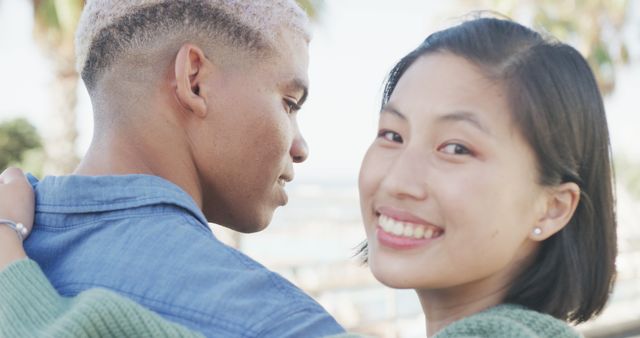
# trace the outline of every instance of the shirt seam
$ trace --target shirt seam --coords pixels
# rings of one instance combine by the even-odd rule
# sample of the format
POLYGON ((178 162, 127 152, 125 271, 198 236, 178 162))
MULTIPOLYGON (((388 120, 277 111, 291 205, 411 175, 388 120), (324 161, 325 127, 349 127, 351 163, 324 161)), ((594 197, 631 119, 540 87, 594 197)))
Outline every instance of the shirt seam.
MULTIPOLYGON (((105 202, 95 203, 79 202, 72 205, 66 204, 54 203, 50 203, 42 201, 38 201, 37 204, 41 206, 52 207, 59 207, 72 208, 80 206, 87 207, 100 207, 105 206, 105 202)), ((174 201, 168 202, 165 196, 160 197, 158 196, 151 197, 141 197, 133 198, 129 197, 127 202, 123 202, 113 203, 109 203, 109 205, 119 205, 136 204, 136 202, 143 202, 156 200, 160 200, 166 203, 177 203, 174 201)), ((176 195, 175 191, 171 190, 164 189, 160 189, 156 188, 156 189, 166 191, 170 191, 172 196, 176 195)))
POLYGON ((214 235, 211 229, 209 228, 208 224, 202 224, 201 222, 197 221, 194 220, 194 217, 187 217, 187 215, 181 214, 180 216, 182 217, 184 221, 194 226, 200 231, 204 234, 210 235, 214 235))
POLYGON ((190 224, 196 226, 200 229, 205 226, 201 222, 197 222, 186 215, 180 213, 176 213, 168 211, 163 211, 159 212, 157 211, 135 212, 126 212, 118 214, 119 215, 101 217, 91 221, 68 225, 54 225, 38 222, 37 225, 38 230, 48 232, 60 232, 75 229, 82 229, 95 227, 99 227, 101 223, 127 219, 126 220, 145 218, 149 216, 166 215, 178 216, 190 224))

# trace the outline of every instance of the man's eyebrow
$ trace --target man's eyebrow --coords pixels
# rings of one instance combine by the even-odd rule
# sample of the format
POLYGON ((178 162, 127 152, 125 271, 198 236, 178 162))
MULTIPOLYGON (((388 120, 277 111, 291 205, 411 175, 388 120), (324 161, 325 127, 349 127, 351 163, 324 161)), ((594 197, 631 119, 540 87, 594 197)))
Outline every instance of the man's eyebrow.
POLYGON ((301 92, 302 92, 302 97, 298 100, 297 105, 299 106, 303 105, 306 100, 308 96, 308 92, 309 92, 307 81, 297 77, 293 79, 287 84, 288 91, 289 90, 301 92))
POLYGON ((486 126, 477 118, 477 114, 471 112, 465 111, 457 111, 439 116, 435 121, 439 123, 450 122, 466 122, 472 125, 481 131, 489 135, 492 135, 491 130, 486 126))
POLYGON ((380 113, 390 113, 404 120, 407 120, 407 117, 403 114, 396 108, 391 104, 390 103, 386 103, 382 108, 380 113))

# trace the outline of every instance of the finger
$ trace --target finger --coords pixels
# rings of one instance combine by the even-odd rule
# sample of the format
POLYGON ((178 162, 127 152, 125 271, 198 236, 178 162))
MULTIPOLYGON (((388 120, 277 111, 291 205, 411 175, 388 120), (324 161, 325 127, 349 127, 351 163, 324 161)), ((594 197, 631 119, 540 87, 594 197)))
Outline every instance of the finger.
POLYGON ((12 182, 13 181, 21 179, 26 179, 24 174, 21 169, 13 167, 11 167, 7 169, 1 174, 0 175, 0 183, 5 183, 7 184, 12 182))

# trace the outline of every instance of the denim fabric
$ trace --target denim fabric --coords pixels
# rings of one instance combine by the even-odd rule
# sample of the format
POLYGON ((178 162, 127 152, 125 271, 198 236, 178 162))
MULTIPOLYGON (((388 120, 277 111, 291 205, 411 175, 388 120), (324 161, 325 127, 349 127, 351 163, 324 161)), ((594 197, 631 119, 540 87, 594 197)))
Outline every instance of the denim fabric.
POLYGON ((98 287, 110 289, 139 303, 166 318, 212 337, 318 337, 344 331, 321 306, 290 283, 238 251, 219 242, 209 230, 205 217, 188 194, 175 185, 159 177, 143 175, 93 177, 81 176, 47 177, 40 182, 30 176, 36 192, 36 218, 34 230, 24 245, 31 259, 38 262, 56 289, 64 296, 73 296, 86 289, 98 287))

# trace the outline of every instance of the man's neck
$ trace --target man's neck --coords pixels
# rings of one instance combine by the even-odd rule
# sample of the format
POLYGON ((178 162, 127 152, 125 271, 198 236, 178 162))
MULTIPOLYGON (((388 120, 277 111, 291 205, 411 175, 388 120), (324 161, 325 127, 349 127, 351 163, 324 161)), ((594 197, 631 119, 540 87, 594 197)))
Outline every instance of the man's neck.
POLYGON ((188 157, 188 152, 180 147, 179 142, 174 138, 168 137, 147 139, 143 136, 125 135, 111 135, 94 139, 84 158, 74 172, 75 175, 92 176, 144 174, 161 177, 177 185, 191 196, 200 209, 202 209, 202 192, 198 183, 197 171, 192 162, 188 157))
POLYGON ((96 141, 95 138, 83 159, 74 172, 75 175, 94 176, 116 175, 139 174, 145 174, 156 175, 153 164, 149 163, 147 159, 139 154, 140 153, 133 141, 125 144, 116 137, 108 140, 96 141))

